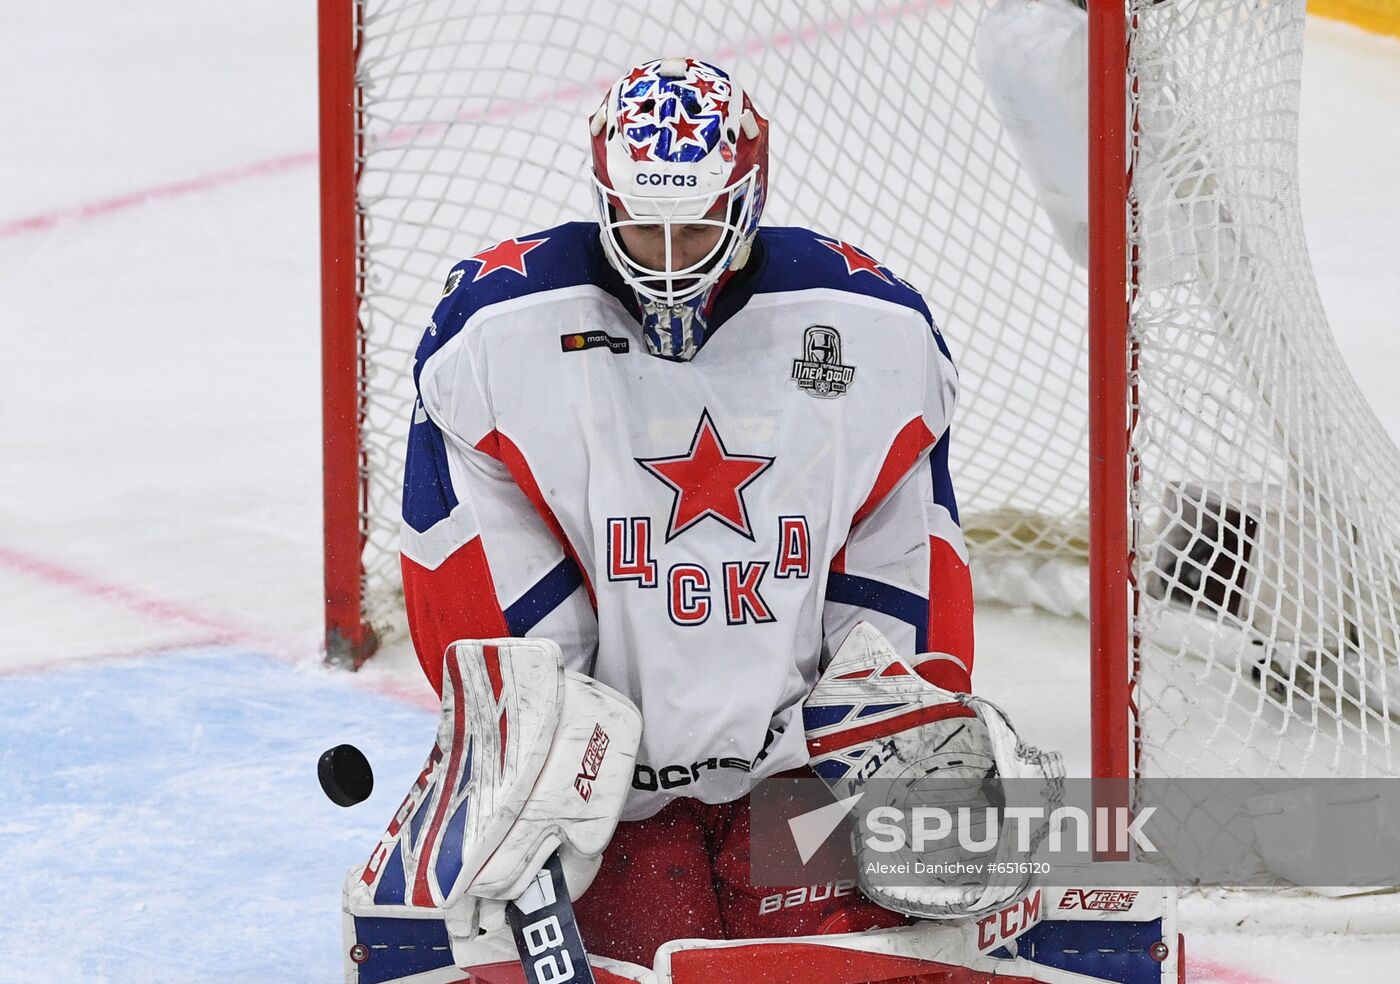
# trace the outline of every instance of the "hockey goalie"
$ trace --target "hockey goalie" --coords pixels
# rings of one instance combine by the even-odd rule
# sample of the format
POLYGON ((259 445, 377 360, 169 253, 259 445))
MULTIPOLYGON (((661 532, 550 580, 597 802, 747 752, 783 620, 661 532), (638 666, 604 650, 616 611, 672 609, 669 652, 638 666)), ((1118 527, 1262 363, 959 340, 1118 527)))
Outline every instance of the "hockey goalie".
MULTIPOLYGON (((831 234, 759 225, 769 190, 769 124, 738 80, 698 58, 658 58, 617 79, 588 123, 595 217, 499 242, 454 266, 416 356, 417 394, 404 480, 402 568, 413 645, 443 708, 434 751, 369 862, 346 878, 347 979, 357 981, 848 981, 1097 980, 1095 965, 1037 964, 1017 954, 1013 931, 987 941, 987 919, 1035 932, 1028 883, 888 890, 863 878, 859 891, 809 893, 801 904, 766 907, 749 874, 749 794, 768 777, 818 775, 836 787, 855 762, 869 779, 907 779, 934 773, 965 779, 973 801, 987 778, 1056 776, 1057 759, 1020 742, 1005 715, 973 694, 972 598, 948 455, 959 378, 925 299, 877 258, 831 234)), ((1174 946, 1114 980, 1176 980, 1174 946)), ((850 119, 851 140, 870 127, 850 119)))

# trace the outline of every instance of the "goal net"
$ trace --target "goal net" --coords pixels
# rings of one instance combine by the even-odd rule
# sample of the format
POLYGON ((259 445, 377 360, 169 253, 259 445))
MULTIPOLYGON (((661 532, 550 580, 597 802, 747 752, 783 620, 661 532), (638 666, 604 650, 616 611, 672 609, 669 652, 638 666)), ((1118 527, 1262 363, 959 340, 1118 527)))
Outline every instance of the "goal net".
MULTIPOLYGON (((924 292, 958 363, 964 395, 952 433, 952 466, 979 595, 1087 615, 1088 280, 1081 255, 1086 230, 1045 211, 1046 190, 1005 128, 984 76, 988 20, 1053 0, 978 0, 539 3, 345 0, 357 94, 354 272, 355 419, 330 422, 355 431, 354 474, 333 479, 358 499, 358 520, 328 532, 328 554, 352 555, 359 625, 333 627, 331 648, 401 631, 397 549, 403 449, 412 410, 411 358, 449 267, 489 243, 590 216, 586 120, 617 73, 645 59, 684 52, 715 61, 739 77, 772 124, 772 174, 765 223, 805 225, 860 246, 924 292)), ((1392 774, 1394 727, 1400 473, 1394 448, 1356 390, 1331 339, 1310 272, 1297 201, 1296 116, 1302 52, 1303 0, 1132 0, 1129 11, 1128 229, 1093 229, 1087 236, 1128 236, 1130 393, 1120 419, 1130 435, 1129 560, 1132 615, 1121 670, 1133 683, 1131 707, 1097 708, 1132 730, 1137 768, 1160 774, 1392 774)), ((1083 34, 1046 36, 1045 60, 1084 61, 1083 34)), ((1064 125, 1084 127, 1083 110, 1068 106, 1064 125)))
POLYGON ((1298 200, 1297 113, 1302 60, 1303 4, 1220 3, 1141 3, 1130 53, 1134 139, 1131 243, 1138 256, 1130 324, 1134 360, 1133 447, 1139 642, 1138 707, 1144 765, 1157 773, 1338 775, 1395 774, 1400 768, 1392 711, 1400 704, 1396 624, 1400 609, 1400 457, 1344 366, 1322 310, 1306 249, 1298 200))

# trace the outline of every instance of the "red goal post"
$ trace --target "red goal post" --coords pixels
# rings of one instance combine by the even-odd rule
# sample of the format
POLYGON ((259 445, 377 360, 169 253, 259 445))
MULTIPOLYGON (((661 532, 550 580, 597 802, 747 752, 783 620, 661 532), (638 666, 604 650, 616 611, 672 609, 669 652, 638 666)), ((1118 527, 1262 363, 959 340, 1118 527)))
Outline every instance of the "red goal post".
POLYGON ((364 269, 359 247, 365 230, 357 204, 357 188, 361 167, 363 121, 356 75, 362 6, 354 0, 318 0, 320 198, 322 319, 323 556, 325 597, 325 650, 327 661, 357 668, 376 650, 377 636, 365 615, 363 552, 366 540, 363 521, 367 502, 366 457, 362 449, 364 353, 359 304, 364 288, 364 269))
POLYGON ((1127 778, 1130 774, 1129 654, 1130 650, 1129 577, 1132 564, 1129 536, 1128 264, 1127 57, 1128 40, 1125 5, 1119 0, 1089 3, 1088 135, 1089 397, 1089 536, 1091 769, 1096 778, 1127 778))

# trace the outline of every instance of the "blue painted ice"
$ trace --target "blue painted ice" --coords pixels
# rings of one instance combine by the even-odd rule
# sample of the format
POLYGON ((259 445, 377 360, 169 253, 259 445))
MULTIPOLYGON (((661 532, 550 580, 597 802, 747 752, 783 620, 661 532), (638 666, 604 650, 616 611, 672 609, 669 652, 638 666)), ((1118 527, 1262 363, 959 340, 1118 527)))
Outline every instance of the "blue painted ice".
POLYGON ((0 903, 0 981, 33 984, 64 982, 318 982, 338 980, 340 969, 339 887, 347 869, 364 862, 430 749, 436 725, 432 715, 328 672, 300 669, 251 653, 224 649, 197 651, 6 678, 0 688, 0 868, 6 876, 0 903), (376 790, 368 801, 346 810, 329 803, 319 788, 315 768, 320 751, 347 740, 364 749, 376 771, 376 790))

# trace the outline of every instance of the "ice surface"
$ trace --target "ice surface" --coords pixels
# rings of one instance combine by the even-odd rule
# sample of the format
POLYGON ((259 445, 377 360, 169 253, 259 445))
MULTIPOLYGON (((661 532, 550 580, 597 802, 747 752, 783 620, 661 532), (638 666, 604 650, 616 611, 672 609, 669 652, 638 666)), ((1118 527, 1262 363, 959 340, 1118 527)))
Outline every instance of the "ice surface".
POLYGON ((296 667, 247 650, 226 647, 82 664, 4 678, 0 690, 0 781, 6 809, 0 820, 0 863, 9 874, 0 912, 1 980, 18 982, 103 981, 330 981, 340 965, 339 886, 350 866, 365 862, 433 743, 434 715, 398 699, 377 694, 340 673, 296 667), (352 810, 335 806, 323 795, 316 778, 316 762, 323 749, 351 740, 365 751, 380 778, 370 799, 352 810))
MULTIPOLYGON (((433 726, 417 667, 402 642, 359 678, 334 677, 314 667, 320 630, 319 369, 314 5, 246 0, 234 12, 167 0, 149 0, 137 15, 123 5, 0 2, 0 97, 8 119, 0 157, 0 800, 0 853, 8 872, 0 910, 0 981, 328 981, 339 977, 338 891, 343 870, 364 860, 432 742, 433 726), (321 748, 346 740, 361 744, 377 767, 378 790, 366 804, 343 812, 320 796, 313 765, 321 748)), ((1302 191, 1308 235, 1324 301, 1347 361, 1393 436, 1400 436, 1400 56, 1400 43, 1320 20, 1310 25, 1303 86, 1302 191)), ((1400 956, 1400 901, 1374 898, 1303 911, 1289 899, 1194 899, 1185 911, 1194 982, 1387 980, 1400 956)), ((1088 771, 1087 631, 1082 621, 987 606, 979 615, 978 688, 1005 706, 1032 741, 1065 749, 1072 772, 1088 771)))

